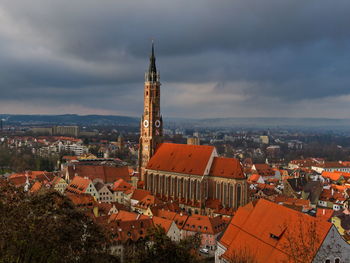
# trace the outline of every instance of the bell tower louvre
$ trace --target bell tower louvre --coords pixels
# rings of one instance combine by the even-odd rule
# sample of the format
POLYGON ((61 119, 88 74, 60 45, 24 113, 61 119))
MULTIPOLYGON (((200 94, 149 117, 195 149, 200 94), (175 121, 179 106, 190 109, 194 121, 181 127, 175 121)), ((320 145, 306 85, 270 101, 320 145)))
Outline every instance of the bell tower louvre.
POLYGON ((144 111, 141 119, 140 128, 139 150, 138 159, 138 165, 139 171, 141 175, 141 180, 145 181, 144 180, 144 171, 150 159, 153 155, 158 145, 161 143, 163 134, 163 126, 162 117, 160 113, 160 77, 159 73, 156 68, 156 61, 154 49, 154 44, 152 41, 152 47, 150 59, 149 68, 145 74, 144 95, 144 111))

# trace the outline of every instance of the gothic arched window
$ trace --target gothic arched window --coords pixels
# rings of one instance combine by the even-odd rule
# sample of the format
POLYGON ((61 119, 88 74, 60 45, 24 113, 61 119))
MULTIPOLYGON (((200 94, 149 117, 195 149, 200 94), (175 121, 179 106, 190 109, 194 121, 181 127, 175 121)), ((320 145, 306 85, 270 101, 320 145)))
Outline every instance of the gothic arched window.
POLYGON ((237 208, 241 205, 241 193, 242 191, 241 186, 239 183, 237 186, 236 200, 237 208))
POLYGON ((234 187, 235 186, 231 185, 229 187, 229 207, 232 207, 234 204, 234 200, 233 202, 234 198, 234 187))

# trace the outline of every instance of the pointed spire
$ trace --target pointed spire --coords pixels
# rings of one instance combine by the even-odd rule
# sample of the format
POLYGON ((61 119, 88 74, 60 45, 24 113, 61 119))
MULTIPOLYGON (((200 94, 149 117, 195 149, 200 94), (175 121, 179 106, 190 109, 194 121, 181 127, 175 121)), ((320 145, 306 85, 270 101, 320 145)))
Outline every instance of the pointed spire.
POLYGON ((152 39, 152 50, 150 60, 149 71, 149 75, 153 75, 157 73, 156 66, 155 60, 156 62, 156 60, 154 52, 154 43, 152 39))

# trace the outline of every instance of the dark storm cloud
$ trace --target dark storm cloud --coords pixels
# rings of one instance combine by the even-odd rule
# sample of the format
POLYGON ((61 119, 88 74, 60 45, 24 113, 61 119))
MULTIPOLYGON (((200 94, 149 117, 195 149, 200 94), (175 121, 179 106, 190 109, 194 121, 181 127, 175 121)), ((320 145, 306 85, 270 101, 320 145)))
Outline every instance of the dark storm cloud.
MULTIPOLYGON (((0 97, 4 107, 0 111, 9 110, 20 100, 17 110, 26 112, 26 101, 29 110, 34 111, 37 104, 56 107, 58 112, 67 105, 98 112, 121 113, 139 115, 142 108, 142 99, 143 74, 147 66, 150 42, 153 37, 156 42, 157 61, 163 83, 162 90, 162 105, 165 113, 174 116, 249 116, 282 114, 286 116, 303 115, 316 116, 319 111, 313 110, 341 101, 338 105, 346 105, 349 92, 350 44, 349 16, 350 2, 346 0, 333 1, 321 0, 306 1, 296 0, 282 1, 278 0, 174 1, 151 0, 147 1, 38 0, 17 2, 4 0, 0 4, 0 97), (299 107, 307 107, 308 111, 302 111, 299 107)), ((343 116, 344 106, 328 113, 343 116)))

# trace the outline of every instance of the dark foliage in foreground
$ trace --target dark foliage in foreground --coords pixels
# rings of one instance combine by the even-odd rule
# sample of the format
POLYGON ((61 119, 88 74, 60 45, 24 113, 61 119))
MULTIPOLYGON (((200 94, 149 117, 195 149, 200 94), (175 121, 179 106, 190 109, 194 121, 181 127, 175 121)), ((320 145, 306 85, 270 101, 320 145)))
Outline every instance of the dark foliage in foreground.
MULTIPOLYGON (((69 199, 57 192, 49 190, 41 191, 33 195, 26 193, 10 184, 5 180, 0 179, 0 263, 15 262, 34 263, 83 262, 119 262, 118 258, 108 254, 108 241, 106 233, 87 216, 80 211, 71 203, 69 199)), ((145 239, 135 242, 128 242, 125 246, 124 262, 137 263, 156 263, 160 262, 193 263, 201 262, 197 254, 200 243, 200 236, 196 235, 177 242, 171 240, 160 227, 150 229, 145 239)))
POLYGON ((104 248, 106 241, 102 231, 94 224, 92 220, 76 209, 72 203, 65 197, 54 191, 43 192, 36 195, 27 195, 22 191, 11 186, 6 181, 0 180, 0 262, 100 262, 118 262, 106 253, 104 248))
POLYGON ((136 244, 130 244, 126 249, 125 262, 136 263, 161 263, 165 262, 170 263, 197 263, 201 262, 196 253, 200 245, 200 235, 195 235, 184 239, 177 243, 171 240, 165 233, 163 229, 159 227, 154 227, 156 228, 151 229, 145 239, 140 241, 136 244))

